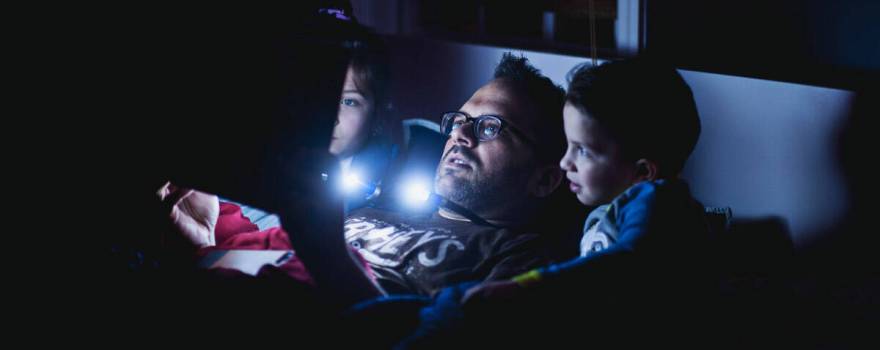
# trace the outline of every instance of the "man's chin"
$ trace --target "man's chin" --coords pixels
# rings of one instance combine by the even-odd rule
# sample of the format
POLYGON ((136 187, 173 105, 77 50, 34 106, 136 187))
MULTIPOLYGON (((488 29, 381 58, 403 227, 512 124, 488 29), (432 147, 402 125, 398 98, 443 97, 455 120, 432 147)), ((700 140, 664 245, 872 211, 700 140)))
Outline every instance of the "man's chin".
POLYGON ((467 180, 453 174, 447 174, 442 174, 436 178, 435 183, 435 190, 437 194, 447 198, 453 197, 456 191, 460 191, 462 189, 467 186, 467 180))

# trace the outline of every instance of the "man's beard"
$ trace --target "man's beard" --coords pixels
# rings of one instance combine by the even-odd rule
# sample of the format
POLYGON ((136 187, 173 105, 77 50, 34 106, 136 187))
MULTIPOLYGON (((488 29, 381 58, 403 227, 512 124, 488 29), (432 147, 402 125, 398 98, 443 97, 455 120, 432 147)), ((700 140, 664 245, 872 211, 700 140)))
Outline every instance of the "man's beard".
POLYGON ((486 179, 480 178, 472 180, 456 176, 454 173, 446 175, 445 170, 440 170, 444 173, 439 173, 436 179, 438 185, 442 177, 448 177, 446 189, 445 193, 438 193, 447 199, 473 211, 477 211, 488 205, 495 201, 491 198, 497 191, 493 182, 486 179))
POLYGON ((490 210, 510 206, 514 201, 523 200, 522 192, 526 191, 526 179, 521 178, 526 169, 517 169, 511 168, 499 172, 494 176, 487 176, 475 173, 473 168, 470 176, 461 176, 454 171, 439 168, 435 180, 435 186, 438 194, 451 201, 476 213, 482 213, 490 210), (440 180, 447 181, 447 185, 441 191, 440 180))

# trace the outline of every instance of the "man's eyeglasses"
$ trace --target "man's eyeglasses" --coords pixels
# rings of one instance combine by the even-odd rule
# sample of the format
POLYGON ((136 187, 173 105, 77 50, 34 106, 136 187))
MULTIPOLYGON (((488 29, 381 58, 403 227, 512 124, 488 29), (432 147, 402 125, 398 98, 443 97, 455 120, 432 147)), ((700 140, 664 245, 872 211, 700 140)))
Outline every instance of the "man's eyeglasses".
MULTIPOLYGON (((499 134, 507 125, 500 117, 492 115, 481 115, 476 117, 472 117, 466 113, 461 111, 452 111, 444 113, 441 123, 441 132, 448 137, 454 130, 465 125, 469 122, 473 122, 473 134, 481 141, 487 141, 495 139, 499 134)), ((522 137, 527 141, 531 141, 526 137, 522 137)), ((516 130, 512 126, 510 130, 516 130)))

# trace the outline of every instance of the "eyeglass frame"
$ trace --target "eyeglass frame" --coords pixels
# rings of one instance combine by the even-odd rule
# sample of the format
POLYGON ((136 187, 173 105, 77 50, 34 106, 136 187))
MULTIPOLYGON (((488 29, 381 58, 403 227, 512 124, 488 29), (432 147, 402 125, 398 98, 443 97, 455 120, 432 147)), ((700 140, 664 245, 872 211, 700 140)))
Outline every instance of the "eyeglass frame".
MULTIPOLYGON (((509 126, 510 130, 516 133, 520 134, 521 138, 532 145, 536 145, 536 143, 532 140, 523 132, 500 116, 489 114, 485 114, 474 117, 463 111, 447 111, 442 114, 440 131, 447 137, 450 137, 452 132, 456 129, 450 129, 448 133, 445 132, 447 120, 446 116, 459 114, 465 117, 465 122, 462 126, 469 122, 473 124, 473 134, 479 142, 484 142, 494 140, 509 126), (499 130, 491 138, 485 139, 481 138, 478 125, 482 121, 489 118, 493 118, 499 121, 499 130)), ((449 120, 450 123, 454 118, 454 117, 449 120)))

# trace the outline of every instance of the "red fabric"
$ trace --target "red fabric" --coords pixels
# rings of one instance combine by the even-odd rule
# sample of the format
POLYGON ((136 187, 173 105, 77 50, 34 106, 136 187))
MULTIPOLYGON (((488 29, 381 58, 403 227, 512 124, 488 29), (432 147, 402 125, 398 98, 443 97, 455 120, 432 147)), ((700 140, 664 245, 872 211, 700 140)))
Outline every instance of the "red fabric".
POLYGON ((224 202, 220 202, 220 210, 218 220, 215 229, 215 240, 218 245, 223 243, 231 237, 240 233, 258 231, 258 226, 250 222, 250 220, 242 214, 240 207, 234 204, 224 202))
MULTIPOLYGON (((201 249, 198 254, 203 255, 215 250, 294 250, 287 234, 284 230, 279 227, 270 228, 262 231, 246 217, 242 213, 241 208, 237 205, 231 203, 221 202, 219 215, 215 231, 216 246, 201 249)), ((276 268, 271 266, 264 266, 258 274, 262 275, 270 269, 279 269, 296 281, 314 286, 314 282, 303 264, 298 257, 295 256, 276 268)), ((366 261, 356 250, 352 248, 370 278, 374 279, 373 273, 366 261)))

